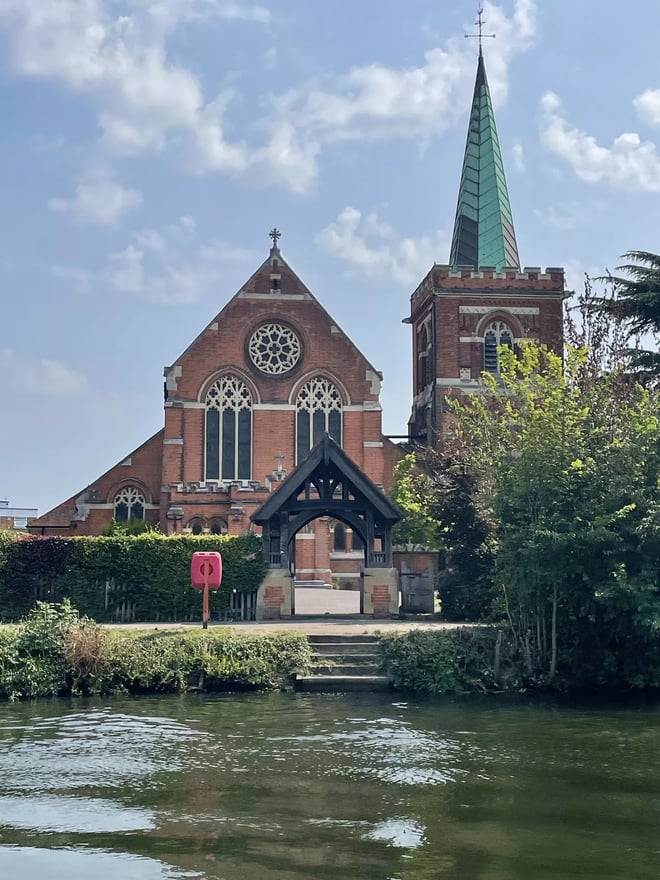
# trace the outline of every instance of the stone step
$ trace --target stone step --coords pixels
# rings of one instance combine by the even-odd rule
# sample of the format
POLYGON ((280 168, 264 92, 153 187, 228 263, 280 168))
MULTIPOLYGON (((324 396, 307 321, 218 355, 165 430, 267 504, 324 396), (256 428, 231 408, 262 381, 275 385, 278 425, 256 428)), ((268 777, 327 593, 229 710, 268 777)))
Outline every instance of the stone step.
POLYGON ((327 656, 331 655, 336 656, 344 656, 349 655, 353 656, 364 655, 372 656, 376 655, 380 656, 381 651, 379 645, 375 643, 365 643, 354 641, 346 642, 315 643, 311 645, 312 650, 319 655, 327 656))
POLYGON ((325 693, 330 692, 337 693, 353 691, 367 691, 371 692, 389 689, 389 682, 386 676, 378 675, 314 675, 310 676, 296 676, 296 688, 300 691, 325 693))
POLYGON ((358 676, 363 675, 375 675, 379 673, 380 665, 378 662, 371 662, 361 664, 341 663, 334 665, 319 665, 313 667, 313 674, 317 676, 324 675, 330 676, 345 675, 358 676))
POLYGON ((375 644, 379 644, 379 637, 365 633, 364 634, 346 635, 321 634, 315 635, 308 635, 308 640, 312 646, 321 643, 329 644, 332 643, 343 643, 354 642, 375 644))

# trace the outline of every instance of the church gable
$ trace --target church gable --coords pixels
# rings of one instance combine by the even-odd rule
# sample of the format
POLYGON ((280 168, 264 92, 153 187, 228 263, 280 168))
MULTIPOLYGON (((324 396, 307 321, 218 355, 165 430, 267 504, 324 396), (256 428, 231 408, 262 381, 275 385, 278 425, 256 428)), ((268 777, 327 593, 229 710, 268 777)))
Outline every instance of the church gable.
POLYGON ((266 260, 166 373, 165 432, 162 486, 199 483, 264 487, 292 471, 327 432, 361 468, 366 468, 377 483, 389 483, 389 475, 385 473, 379 396, 382 377, 343 332, 282 257, 274 230, 274 243, 266 260))
POLYGON ((335 377, 341 386, 344 405, 377 404, 380 390, 381 375, 361 353, 283 259, 278 247, 274 245, 268 258, 174 364, 165 370, 167 401, 182 400, 203 403, 213 376, 233 371, 252 390, 256 405, 267 403, 292 404, 292 395, 302 379, 319 371, 329 377, 335 377))

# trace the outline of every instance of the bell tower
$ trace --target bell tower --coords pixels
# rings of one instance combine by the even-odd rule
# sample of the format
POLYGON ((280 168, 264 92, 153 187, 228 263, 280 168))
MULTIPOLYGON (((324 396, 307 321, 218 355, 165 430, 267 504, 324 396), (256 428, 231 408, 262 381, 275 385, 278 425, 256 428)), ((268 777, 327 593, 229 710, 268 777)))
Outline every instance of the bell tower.
POLYGON ((413 375, 413 402, 408 435, 437 449, 449 428, 446 416, 446 397, 479 391, 482 372, 499 373, 498 346, 507 345, 514 347, 523 339, 535 339, 560 353, 563 344, 562 303, 566 295, 563 268, 521 267, 513 220, 481 44, 483 20, 479 14, 480 44, 449 262, 434 265, 410 297, 410 315, 404 320, 412 327, 413 375))

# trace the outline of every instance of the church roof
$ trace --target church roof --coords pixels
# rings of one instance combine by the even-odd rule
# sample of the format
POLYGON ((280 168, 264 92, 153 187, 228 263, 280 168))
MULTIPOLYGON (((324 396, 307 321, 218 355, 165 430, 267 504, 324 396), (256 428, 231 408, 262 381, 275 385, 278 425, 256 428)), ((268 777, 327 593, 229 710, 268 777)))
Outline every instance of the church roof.
POLYGON ((499 270, 503 267, 520 267, 512 215, 483 56, 480 49, 457 206, 450 258, 451 266, 494 267, 499 270))

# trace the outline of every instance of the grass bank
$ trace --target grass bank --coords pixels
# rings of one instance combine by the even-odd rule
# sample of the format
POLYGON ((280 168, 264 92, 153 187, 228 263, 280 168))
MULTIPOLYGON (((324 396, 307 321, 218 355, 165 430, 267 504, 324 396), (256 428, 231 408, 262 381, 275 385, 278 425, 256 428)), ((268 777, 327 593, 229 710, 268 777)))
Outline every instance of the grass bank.
POLYGON ((60 604, 39 603, 22 622, 0 629, 0 698, 14 699, 51 695, 175 692, 200 690, 211 691, 275 687, 292 674, 306 671, 311 663, 311 648, 303 633, 243 634, 226 629, 148 632, 103 629, 91 619, 81 618, 67 601, 60 604))

